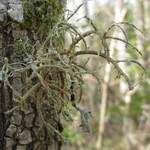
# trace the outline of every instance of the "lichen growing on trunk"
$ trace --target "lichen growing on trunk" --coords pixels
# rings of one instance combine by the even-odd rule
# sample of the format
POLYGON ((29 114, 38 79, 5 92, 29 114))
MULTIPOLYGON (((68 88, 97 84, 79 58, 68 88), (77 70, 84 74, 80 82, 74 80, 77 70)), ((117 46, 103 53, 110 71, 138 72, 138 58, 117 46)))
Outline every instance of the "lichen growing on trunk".
MULTIPOLYGON (((60 136, 58 136, 63 129, 63 127, 60 128, 61 125, 58 110, 55 111, 55 103, 47 92, 51 92, 56 94, 55 89, 52 91, 49 90, 48 84, 50 69, 52 72, 52 81, 54 85, 56 82, 60 83, 55 76, 55 74, 59 74, 63 79, 63 73, 57 68, 53 67, 47 68, 43 67, 43 69, 34 76, 30 81, 29 77, 35 73, 36 64, 38 68, 39 66, 47 64, 48 66, 51 60, 49 56, 46 61, 44 59, 48 51, 55 48, 59 52, 64 45, 64 31, 58 31, 58 29, 56 34, 55 29, 59 20, 64 20, 63 15, 65 4, 60 0, 39 0, 33 1, 24 0, 20 1, 12 1, 7 4, 11 7, 8 11, 8 16, 4 16, 10 19, 5 19, 4 25, 2 28, 6 28, 9 30, 9 34, 2 38, 2 40, 6 37, 9 38, 8 36, 12 37, 11 43, 7 47, 14 51, 12 56, 3 55, 3 59, 1 62, 2 65, 0 73, 0 80, 5 86, 9 87, 9 90, 13 92, 12 98, 14 108, 11 109, 15 111, 5 111, 8 109, 4 109, 6 116, 10 113, 10 119, 9 124, 6 128, 5 141, 3 148, 6 149, 51 149, 60 149, 61 145, 61 141, 60 136), (18 11, 22 12, 23 9, 23 19, 19 18, 18 20, 18 11), (22 3, 22 10, 20 6, 18 10, 13 10, 13 8, 18 8, 22 3), (10 78, 13 78, 13 82, 10 82, 10 78), (22 83, 18 82, 19 77, 22 83), (32 66, 30 69, 26 66, 32 66)), ((3 41, 2 42, 2 46, 4 49, 3 41)), ((60 104, 58 104, 59 109, 60 111, 60 104)), ((8 3, 4 3, 3 7, 4 6, 8 3)), ((6 12, 6 6, 5 9, 6 12)))

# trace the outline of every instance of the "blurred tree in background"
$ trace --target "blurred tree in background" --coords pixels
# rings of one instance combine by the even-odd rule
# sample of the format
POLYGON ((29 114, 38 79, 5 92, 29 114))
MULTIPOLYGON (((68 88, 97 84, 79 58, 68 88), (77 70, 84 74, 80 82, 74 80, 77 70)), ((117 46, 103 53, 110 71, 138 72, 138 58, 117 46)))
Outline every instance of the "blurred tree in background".
MULTIPOLYGON (((149 137, 150 132, 149 128, 150 124, 150 105, 149 86, 150 82, 149 78, 150 74, 149 70, 150 58, 150 46, 149 42, 150 26, 150 0, 136 0, 132 1, 116 0, 112 0, 103 2, 103 4, 97 0, 93 1, 95 2, 88 1, 84 7, 80 11, 76 16, 77 22, 75 22, 81 26, 83 31, 88 29, 88 26, 84 25, 87 23, 82 20, 79 24, 79 18, 81 18, 85 15, 91 17, 93 22, 97 25, 99 29, 103 31, 111 24, 115 22, 127 21, 136 25, 139 29, 147 34, 147 38, 137 31, 130 29, 132 28, 125 27, 125 31, 127 32, 127 36, 129 41, 143 53, 141 59, 130 47, 126 52, 125 44, 119 41, 114 40, 109 43, 110 45, 111 55, 116 58, 123 59, 129 59, 133 58, 142 62, 147 71, 146 76, 140 76, 136 74, 142 74, 140 68, 136 66, 129 62, 127 63, 120 63, 121 67, 127 71, 133 82, 140 80, 140 82, 135 84, 135 88, 130 92, 126 84, 123 80, 116 80, 114 69, 111 65, 104 63, 100 64, 101 68, 99 72, 98 70, 99 62, 96 57, 89 56, 90 60, 87 65, 92 71, 96 71, 99 75, 103 83, 101 87, 100 93, 96 92, 98 91, 97 83, 93 77, 84 75, 84 79, 89 82, 84 86, 86 92, 83 98, 82 105, 90 107, 95 114, 95 119, 91 123, 91 127, 93 131, 91 136, 90 136, 83 132, 79 131, 79 136, 74 136, 74 133, 77 132, 74 127, 69 127, 68 133, 71 132, 72 136, 73 143, 69 145, 69 149, 73 149, 102 150, 150 150, 150 135, 149 137)), ((98 39, 90 38, 88 41, 90 46, 94 49, 99 49, 98 39)), ((114 37, 125 38, 119 29, 116 29, 112 34, 114 37)), ((68 8, 74 9, 79 4, 78 2, 70 1, 68 8)), ((78 62, 85 61, 80 58, 78 58, 78 62)), ((78 114, 74 116, 78 118, 78 114)), ((67 150, 67 147, 63 148, 67 150)))

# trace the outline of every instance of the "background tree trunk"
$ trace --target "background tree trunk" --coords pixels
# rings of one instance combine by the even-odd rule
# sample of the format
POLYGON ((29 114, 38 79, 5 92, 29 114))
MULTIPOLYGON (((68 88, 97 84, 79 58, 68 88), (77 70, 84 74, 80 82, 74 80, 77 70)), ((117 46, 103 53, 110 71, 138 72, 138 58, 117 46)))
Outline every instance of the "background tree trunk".
MULTIPOLYGON (((9 63, 17 62, 20 61, 20 57, 12 46, 18 39, 20 35, 26 33, 27 37, 34 46, 38 40, 39 44, 40 43, 44 42, 54 26, 57 22, 60 16, 63 12, 65 5, 65 1, 60 0, 42 1, 34 2, 26 0, 21 3, 21 1, 17 0, 10 1, 0 0, 0 69, 3 65, 2 61, 4 57, 8 57, 9 63), (40 10, 41 6, 41 16, 37 17, 39 20, 34 19, 32 12, 34 12, 36 16, 40 10), (44 24, 42 21, 42 15, 45 18, 47 18, 47 14, 51 20, 46 20, 44 24), (21 24, 23 17, 25 24, 21 24), (45 4, 45 9, 46 10, 42 10, 44 7, 45 4), (49 9, 50 14, 46 8, 49 9), (41 30, 38 29, 41 28, 41 30)), ((9 115, 5 115, 5 112, 9 110, 15 106, 15 104, 12 100, 13 94, 12 90, 9 87, 5 86, 3 81, 0 81, 0 149, 3 150, 49 150, 49 149, 53 150, 57 149, 60 150, 62 143, 60 139, 57 134, 51 135, 49 133, 45 127, 43 127, 42 123, 38 115, 36 106, 30 98, 29 102, 24 110, 19 111, 15 111, 9 115)), ((21 77, 21 75, 17 74, 10 78, 9 77, 9 81, 15 88, 18 92, 23 86, 23 83, 21 77)), ((59 116, 56 116, 53 109, 49 115, 50 119, 50 123, 55 129, 59 128, 58 124, 56 120, 59 120, 59 116)), ((54 37, 52 45, 46 45, 53 47, 60 47, 61 40, 54 37)))
MULTIPOLYGON (((106 115, 107 105, 108 98, 109 92, 109 87, 111 79, 111 68, 112 70, 111 64, 109 64, 107 63, 105 67, 104 83, 102 85, 102 94, 100 111, 99 128, 97 143, 97 149, 101 150, 102 148, 103 150, 102 146, 103 138, 105 130, 106 115)), ((126 14, 126 8, 123 0, 119 0, 115 2, 115 11, 114 18, 115 22, 122 22, 126 14)), ((110 44, 110 55, 113 56, 115 51, 115 48, 119 47, 120 42, 116 43, 118 42, 112 40, 110 44)), ((113 32, 113 37, 120 37, 122 36, 116 31, 113 32)), ((122 46, 121 44, 121 49, 123 50, 123 48, 122 47, 125 45, 122 46)))

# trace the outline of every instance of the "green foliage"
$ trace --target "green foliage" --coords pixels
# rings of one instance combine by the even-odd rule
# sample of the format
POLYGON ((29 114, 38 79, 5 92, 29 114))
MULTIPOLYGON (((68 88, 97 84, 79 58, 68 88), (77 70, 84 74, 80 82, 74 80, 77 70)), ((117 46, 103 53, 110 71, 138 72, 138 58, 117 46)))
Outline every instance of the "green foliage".
POLYGON ((122 138, 115 138, 117 139, 113 138, 114 139, 110 138, 108 138, 104 140, 104 144, 103 148, 104 146, 103 150, 126 150, 126 148, 124 146, 124 139, 122 138))
POLYGON ((132 11, 133 11, 133 8, 131 7, 129 7, 127 13, 126 12, 126 17, 125 17, 129 22, 133 22, 134 19, 132 11))
POLYGON ((109 114, 117 113, 121 114, 121 111, 119 106, 116 106, 112 105, 114 106, 109 107, 111 106, 108 107, 107 112, 109 114))
POLYGON ((84 138, 80 133, 76 133, 72 131, 67 128, 64 128, 64 129, 63 133, 66 138, 67 136, 69 140, 70 139, 73 144, 74 142, 74 144, 78 142, 79 140, 81 143, 84 142, 85 139, 84 138))
POLYGON ((128 115, 131 117, 135 118, 135 119, 139 117, 140 116, 143 109, 142 106, 143 101, 142 100, 140 97, 137 97, 137 99, 132 99, 130 105, 129 106, 129 110, 128 115))

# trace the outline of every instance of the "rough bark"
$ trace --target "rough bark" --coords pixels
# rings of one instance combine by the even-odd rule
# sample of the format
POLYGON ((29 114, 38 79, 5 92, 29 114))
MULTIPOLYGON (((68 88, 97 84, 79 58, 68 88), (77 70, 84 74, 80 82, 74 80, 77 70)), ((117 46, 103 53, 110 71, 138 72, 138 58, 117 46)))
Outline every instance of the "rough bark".
MULTIPOLYGON (((9 87, 3 85, 5 84, 1 81, 0 82, 0 148, 1 150, 5 150, 5 146, 6 142, 4 138, 5 133, 8 126, 9 126, 10 118, 9 116, 4 115, 4 112, 12 108, 12 92, 9 87)), ((0 28, 0 62, 2 59, 3 57, 7 57, 9 60, 9 62, 12 62, 12 58, 11 57, 12 53, 12 49, 9 45, 13 42, 13 38, 10 31, 9 30, 10 28, 5 24, 11 19, 7 17, 6 10, 6 4, 3 0, 0 4, 1 13, 0 14, 0 23, 1 21, 0 28)), ((9 78, 10 82, 12 83, 12 78, 9 78)), ((1 61, 0 65, 1 69, 2 67, 2 63, 1 61)))
MULTIPOLYGON (((0 80, 0 149, 3 150, 50 150, 61 149, 62 142, 61 141, 57 134, 50 135, 46 128, 43 125, 37 112, 37 108, 33 102, 34 101, 30 98, 27 105, 25 109, 15 111, 9 115, 6 115, 5 112, 9 110, 15 106, 15 104, 12 100, 13 94, 12 90, 7 86, 5 86, 3 81, 0 80)), ((8 57, 9 63, 11 63, 19 61, 21 57, 17 54, 12 46, 17 40, 22 33, 26 33, 27 36, 32 44, 36 44, 36 40, 42 43, 47 37, 46 30, 48 31, 47 27, 51 30, 57 22, 58 18, 62 12, 64 4, 62 3, 65 1, 57 0, 49 1, 49 9, 51 9, 51 14, 46 14, 51 16, 52 20, 46 20, 51 24, 40 24, 41 20, 35 20, 29 17, 35 17, 25 14, 25 9, 30 8, 28 11, 35 11, 31 9, 35 9, 38 7, 42 7, 43 5, 42 1, 32 3, 33 6, 29 8, 29 5, 24 5, 18 0, 10 0, 6 1, 4 0, 0 0, 0 69, 3 65, 2 61, 4 57, 8 57), (42 30, 38 34, 33 34, 37 32, 40 26, 42 30), (24 16, 25 25, 20 24, 24 16), (24 13, 22 12, 24 8, 24 13), (42 29, 42 25, 44 28, 42 29)), ((17 74, 10 78, 9 79, 10 82, 14 87, 18 92, 22 88, 23 84, 21 75, 17 74)), ((54 112, 54 110, 52 110, 49 115, 51 124, 54 128, 58 129, 59 128, 57 120, 59 119, 54 112)), ((59 39, 54 38, 53 42, 51 46, 55 47, 55 46, 59 47, 60 45, 59 39)), ((29 0, 25 2, 30 2, 29 0)), ((46 13, 46 10, 43 11, 46 13)))

